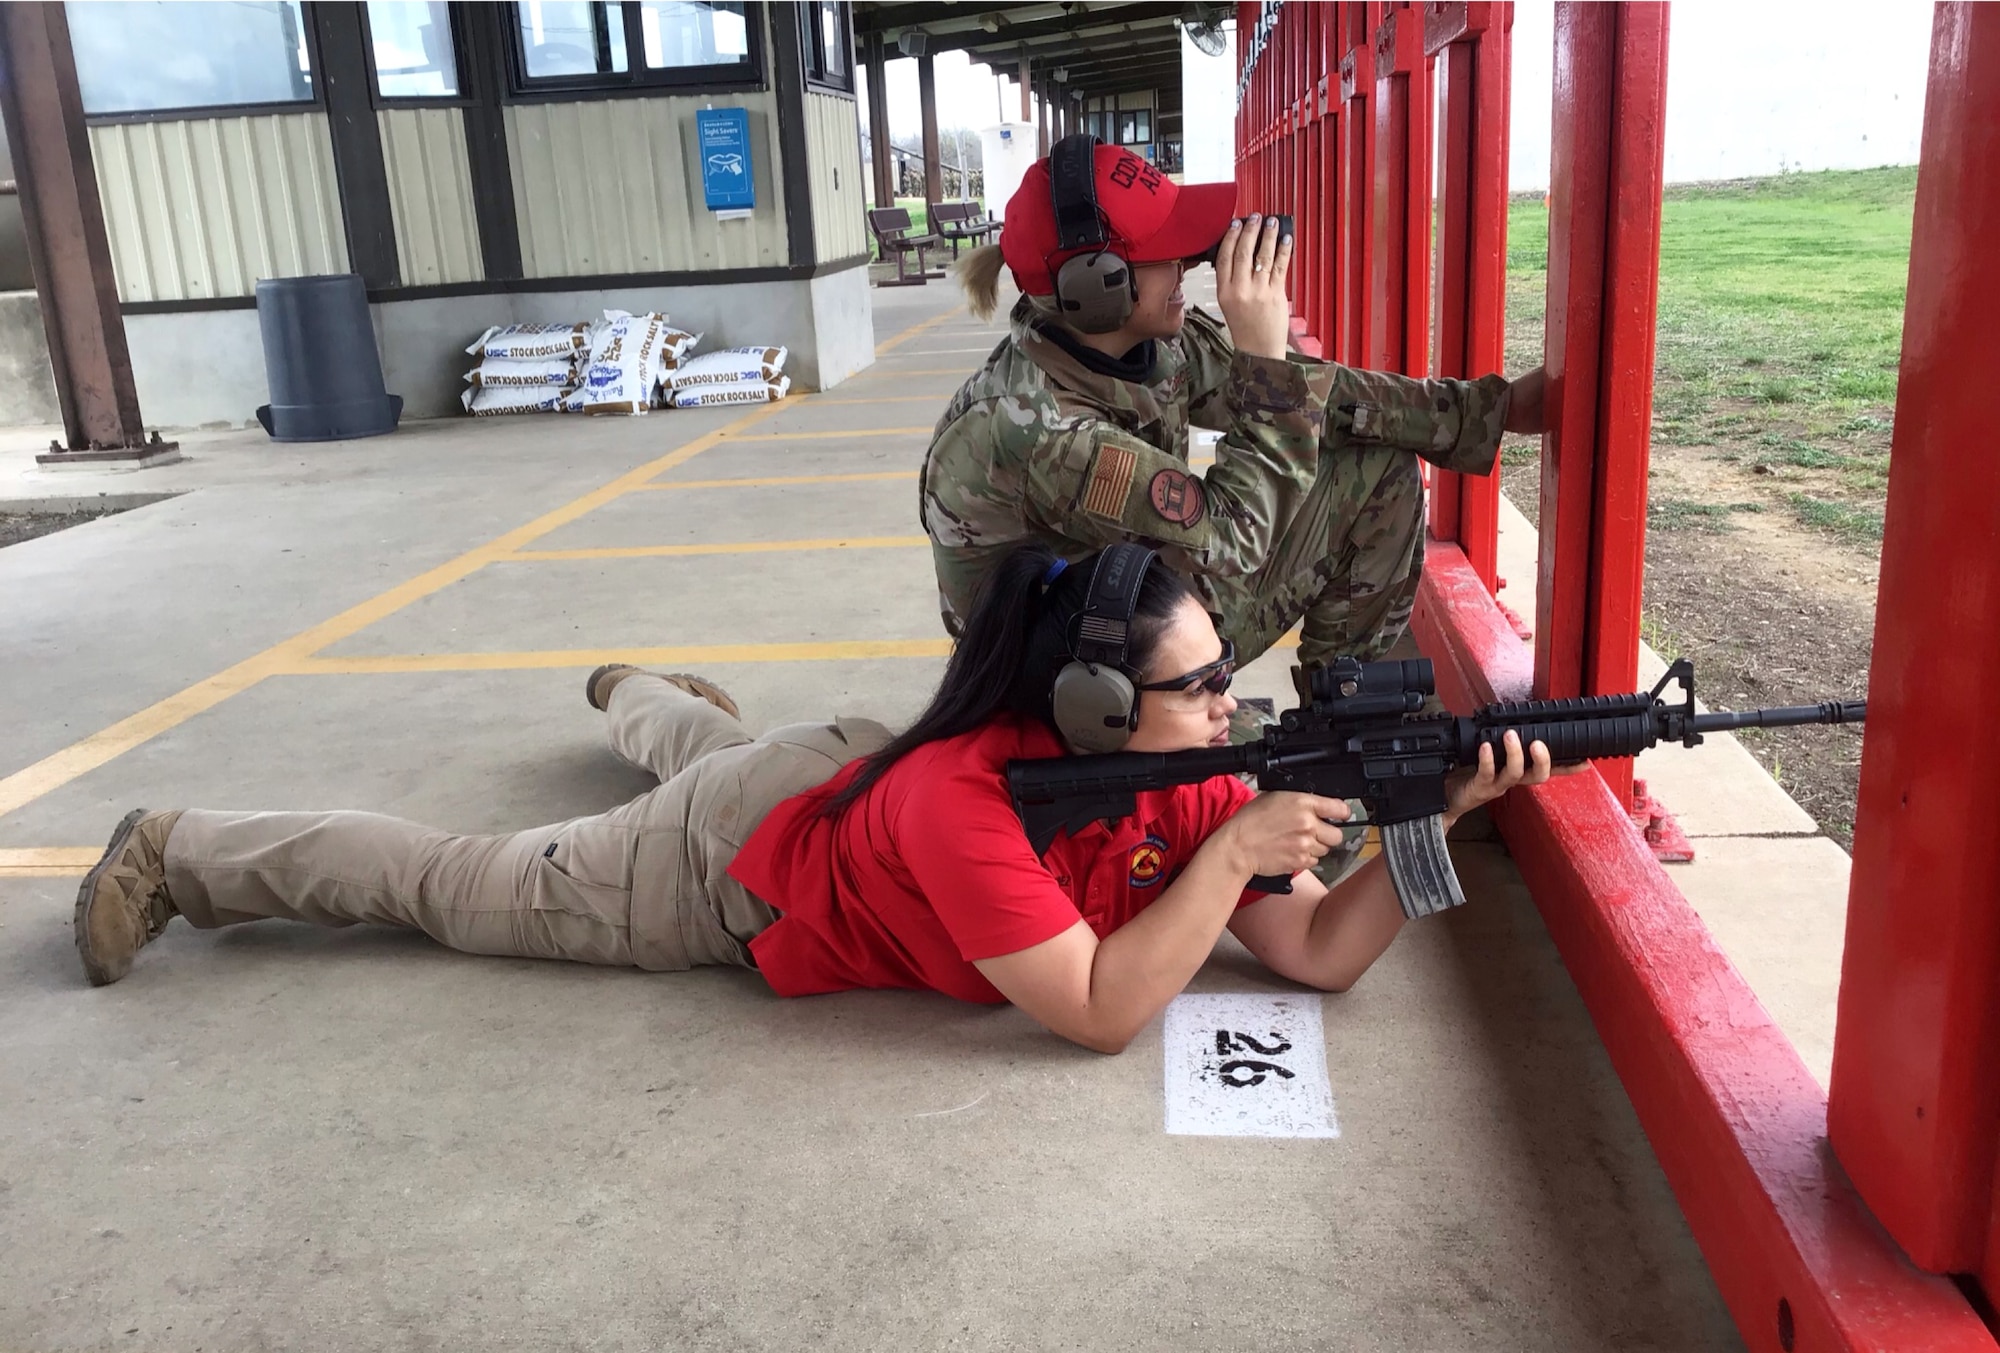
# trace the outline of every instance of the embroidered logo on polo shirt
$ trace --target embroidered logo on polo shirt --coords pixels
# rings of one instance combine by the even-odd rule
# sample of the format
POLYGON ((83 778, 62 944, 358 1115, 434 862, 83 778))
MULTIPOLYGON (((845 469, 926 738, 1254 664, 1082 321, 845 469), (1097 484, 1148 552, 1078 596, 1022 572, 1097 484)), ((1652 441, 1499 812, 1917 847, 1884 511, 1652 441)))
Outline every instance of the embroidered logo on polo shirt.
POLYGON ((1140 844, 1134 847, 1130 860, 1129 883, 1133 888, 1149 888, 1157 884, 1166 872, 1166 853, 1168 844, 1161 836, 1149 834, 1140 844))

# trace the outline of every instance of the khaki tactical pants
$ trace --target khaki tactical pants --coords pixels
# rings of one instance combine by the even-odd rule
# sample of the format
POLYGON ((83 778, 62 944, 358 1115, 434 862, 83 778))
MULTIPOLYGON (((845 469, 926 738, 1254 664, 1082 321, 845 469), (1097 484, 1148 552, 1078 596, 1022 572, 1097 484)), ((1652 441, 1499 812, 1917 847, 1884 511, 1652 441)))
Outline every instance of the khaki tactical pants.
POLYGON ((1410 451, 1379 445, 1323 444, 1316 483, 1261 570, 1246 577, 1204 577, 1197 580, 1243 664, 1256 659, 1303 618, 1299 662, 1310 667, 1345 655, 1372 661, 1386 655, 1406 629, 1414 606, 1424 558, 1424 498, 1419 457, 1410 451))
POLYGON ((165 847, 168 890, 181 913, 201 928, 279 917, 335 926, 363 922, 419 928, 450 948, 472 953, 549 958, 666 971, 702 964, 752 964, 746 944, 775 919, 774 910, 725 874, 744 842, 775 805, 830 778, 842 765, 887 743, 889 731, 867 719, 786 726, 753 741, 735 718, 655 677, 636 673, 618 682, 608 700, 610 746, 620 758, 659 777, 659 787, 620 808, 595 816, 500 836, 461 836, 367 813, 235 813, 188 810, 177 822, 165 847))

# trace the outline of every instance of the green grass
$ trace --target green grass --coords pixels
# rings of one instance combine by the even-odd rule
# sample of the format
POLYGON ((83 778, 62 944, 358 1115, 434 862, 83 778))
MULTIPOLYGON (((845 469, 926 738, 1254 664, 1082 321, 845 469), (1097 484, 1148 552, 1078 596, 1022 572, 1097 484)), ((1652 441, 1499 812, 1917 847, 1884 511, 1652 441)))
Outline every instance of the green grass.
MULTIPOLYGON (((1879 523, 1896 386, 1916 172, 1913 166, 1670 187, 1663 200, 1653 423, 1654 443, 1704 448, 1775 478, 1776 486, 1858 514, 1854 521, 1803 508, 1788 497, 1801 521, 1851 540, 1865 538, 1864 521, 1879 523)), ((1535 365, 1541 356, 1548 222, 1545 200, 1522 197, 1512 202, 1509 225, 1509 369, 1535 365)))
POLYGON ((1787 500, 1798 520, 1804 524, 1855 541, 1880 541, 1883 534, 1883 516, 1881 511, 1848 503, 1824 500, 1803 492, 1795 492, 1788 495, 1787 500))
POLYGON ((1673 497, 1649 497, 1647 516, 1649 529, 1665 530, 1698 530, 1708 532, 1719 532, 1731 529, 1729 518, 1736 512, 1762 512, 1762 505, 1754 502, 1742 502, 1726 504, 1704 503, 1673 497))

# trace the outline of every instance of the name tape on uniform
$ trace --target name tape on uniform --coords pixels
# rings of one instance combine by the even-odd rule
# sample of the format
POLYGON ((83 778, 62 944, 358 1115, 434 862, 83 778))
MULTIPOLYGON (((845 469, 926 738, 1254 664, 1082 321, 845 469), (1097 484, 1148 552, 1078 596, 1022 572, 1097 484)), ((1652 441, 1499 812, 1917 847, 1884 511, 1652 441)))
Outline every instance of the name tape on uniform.
POLYGON ((1315 995, 1185 994, 1169 1003, 1164 1024, 1166 1133, 1177 1135, 1292 1137, 1339 1137, 1338 1127, 1324 1050, 1321 997, 1315 995))

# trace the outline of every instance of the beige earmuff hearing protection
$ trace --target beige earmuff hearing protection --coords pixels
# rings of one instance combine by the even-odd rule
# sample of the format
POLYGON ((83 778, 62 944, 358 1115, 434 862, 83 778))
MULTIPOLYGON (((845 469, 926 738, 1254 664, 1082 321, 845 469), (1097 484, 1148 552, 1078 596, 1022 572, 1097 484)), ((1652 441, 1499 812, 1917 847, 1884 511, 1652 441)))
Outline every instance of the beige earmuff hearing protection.
POLYGON ((1097 203, 1095 188, 1095 152, 1099 140, 1089 134, 1079 133, 1060 139, 1050 151, 1049 162, 1052 201, 1060 251, 1089 250, 1065 261, 1055 272, 1055 295, 1063 321, 1083 333, 1110 333, 1121 327, 1131 315, 1136 299, 1136 282, 1129 263, 1110 250, 1110 240, 1097 203))
POLYGON ((1053 722, 1067 741, 1080 752, 1099 753, 1121 751, 1137 726, 1139 701, 1135 684, 1125 669, 1130 626, 1146 572, 1157 552, 1136 544, 1120 543, 1105 547, 1095 564, 1085 603, 1067 638, 1072 660, 1057 674, 1052 693, 1053 722))

